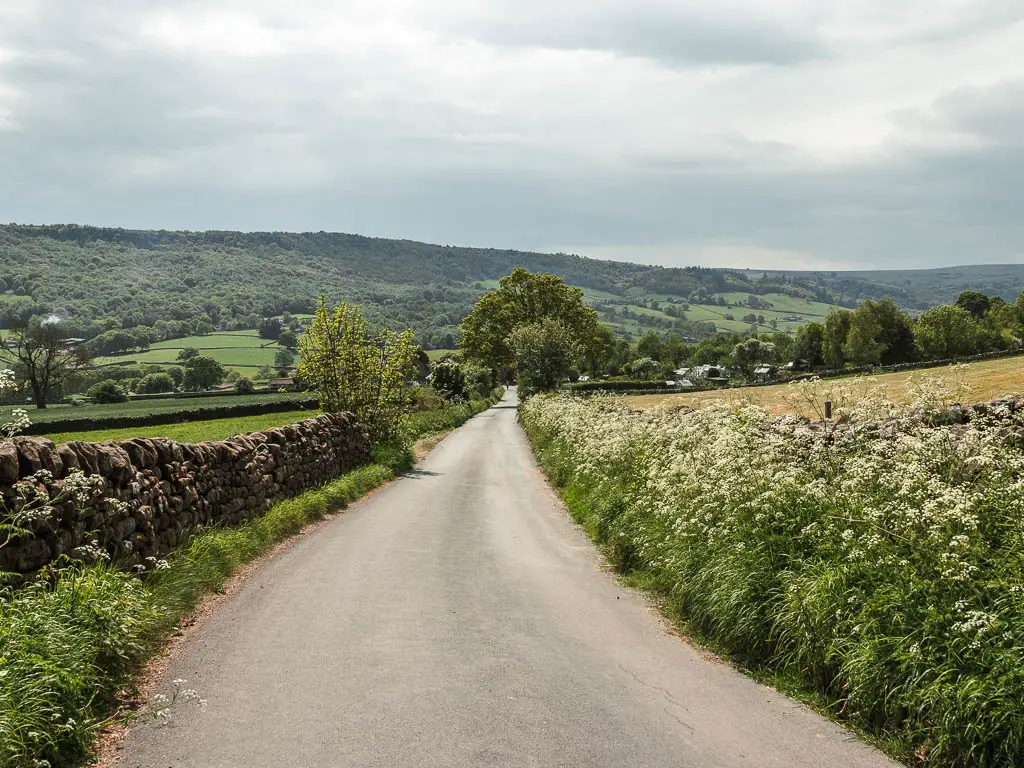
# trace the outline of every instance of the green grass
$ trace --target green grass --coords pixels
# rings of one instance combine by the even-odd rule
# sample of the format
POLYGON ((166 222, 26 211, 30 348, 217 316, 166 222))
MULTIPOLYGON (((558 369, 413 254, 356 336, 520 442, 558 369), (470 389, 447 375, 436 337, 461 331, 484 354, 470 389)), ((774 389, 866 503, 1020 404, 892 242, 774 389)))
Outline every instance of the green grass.
POLYGON ((180 351, 186 348, 197 348, 203 353, 215 359, 227 368, 251 376, 255 369, 264 366, 272 366, 276 352, 280 348, 276 341, 262 339, 255 330, 222 332, 169 340, 153 344, 149 350, 96 359, 97 365, 112 364, 180 364, 176 357, 180 351))
MULTIPOLYGON (((408 446, 384 445, 375 448, 372 462, 321 487, 275 505, 267 514, 236 527, 210 528, 168 556, 168 569, 152 571, 142 579, 108 565, 68 568, 19 590, 0 592, 0 754, 4 768, 36 768, 45 762, 53 768, 71 768, 87 761, 96 731, 111 719, 118 705, 118 691, 130 684, 133 674, 205 595, 219 590, 240 567, 272 549, 279 542, 300 532, 304 527, 343 507, 410 468, 413 460, 408 446)), ((433 418, 418 413, 413 429, 454 428, 493 401, 475 401, 433 418)))
POLYGON ((459 352, 459 350, 453 349, 449 350, 447 349, 436 349, 426 351, 428 357, 431 361, 435 361, 449 354, 453 354, 459 352))
POLYGON ((136 400, 115 404, 92 404, 74 407, 67 405, 51 405, 41 411, 30 405, 0 407, 0 420, 8 421, 12 410, 16 407, 24 408, 33 424, 70 419, 89 418, 94 419, 161 414, 184 410, 198 410, 221 407, 228 405, 247 405, 261 403, 272 403, 308 398, 312 396, 304 393, 266 393, 266 394, 171 398, 164 398, 149 400, 136 400))
POLYGON ((194 443, 221 440, 240 434, 270 429, 313 417, 320 413, 319 409, 308 409, 212 420, 146 427, 133 427, 116 429, 48 434, 44 436, 57 443, 72 441, 100 442, 110 440, 122 440, 138 437, 162 437, 185 443, 194 443))

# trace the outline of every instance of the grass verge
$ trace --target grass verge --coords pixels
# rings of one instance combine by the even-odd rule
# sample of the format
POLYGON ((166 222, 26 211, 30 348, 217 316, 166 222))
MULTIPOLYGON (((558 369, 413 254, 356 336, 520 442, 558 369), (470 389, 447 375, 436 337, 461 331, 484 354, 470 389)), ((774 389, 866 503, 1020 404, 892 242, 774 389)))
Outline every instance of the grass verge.
MULTIPOLYGON (((0 764, 6 768, 59 768, 79 765, 88 759, 95 734, 117 712, 117 693, 205 594, 219 590, 238 569, 333 510, 339 509, 411 468, 414 459, 407 445, 382 445, 375 448, 372 462, 323 486, 275 505, 267 514, 236 527, 208 529, 168 556, 166 569, 153 570, 142 578, 107 564, 65 568, 20 589, 0 593, 0 764)), ((492 403, 494 398, 452 408, 445 416, 421 414, 412 426, 413 437, 457 426, 492 403)))

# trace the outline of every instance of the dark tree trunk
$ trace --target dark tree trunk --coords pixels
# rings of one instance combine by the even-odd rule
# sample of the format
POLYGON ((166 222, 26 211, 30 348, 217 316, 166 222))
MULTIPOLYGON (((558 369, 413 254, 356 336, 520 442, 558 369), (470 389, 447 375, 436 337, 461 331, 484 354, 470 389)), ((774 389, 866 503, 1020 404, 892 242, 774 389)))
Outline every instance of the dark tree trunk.
POLYGON ((34 382, 32 384, 33 396, 37 409, 46 409, 46 391, 42 386, 34 382))

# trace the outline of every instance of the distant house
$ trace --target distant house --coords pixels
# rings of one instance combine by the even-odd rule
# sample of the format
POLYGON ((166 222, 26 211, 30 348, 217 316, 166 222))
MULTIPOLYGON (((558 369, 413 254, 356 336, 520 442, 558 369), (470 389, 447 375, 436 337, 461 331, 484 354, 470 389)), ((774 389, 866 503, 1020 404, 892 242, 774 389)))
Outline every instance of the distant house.
POLYGON ((705 381, 709 383, 718 384, 728 383, 731 375, 731 371, 728 367, 720 365, 700 365, 689 369, 688 374, 689 378, 694 381, 705 381))
POLYGON ((804 372, 811 371, 812 367, 810 361, 803 359, 797 359, 788 363, 783 366, 783 370, 790 372, 804 372))
POLYGON ((669 380, 665 381, 667 386, 682 389, 692 389, 696 387, 691 380, 684 378, 669 380))
POLYGON ((767 365, 760 365, 753 370, 753 381, 760 383, 766 383, 774 380, 776 375, 777 370, 775 366, 767 365))
POLYGON ((795 322, 802 322, 804 317, 797 315, 790 315, 792 316, 787 316, 783 318, 784 321, 795 322))

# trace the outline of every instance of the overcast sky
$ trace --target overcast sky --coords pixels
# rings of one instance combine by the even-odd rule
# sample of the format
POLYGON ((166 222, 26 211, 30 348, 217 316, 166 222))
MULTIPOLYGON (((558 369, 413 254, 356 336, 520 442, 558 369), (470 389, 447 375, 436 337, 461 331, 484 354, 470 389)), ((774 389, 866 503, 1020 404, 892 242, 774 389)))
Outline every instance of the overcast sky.
POLYGON ((573 252, 649 263, 790 268, 888 268, 1024 261, 1024 4, 1019 0, 608 0, 173 0, 0 0, 0 221, 88 224, 167 229, 328 230, 456 244, 573 252))

